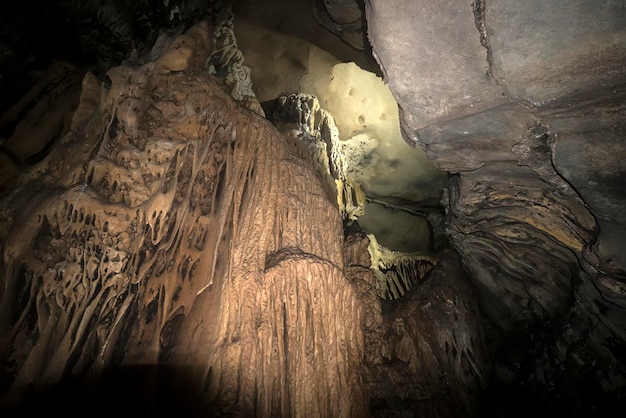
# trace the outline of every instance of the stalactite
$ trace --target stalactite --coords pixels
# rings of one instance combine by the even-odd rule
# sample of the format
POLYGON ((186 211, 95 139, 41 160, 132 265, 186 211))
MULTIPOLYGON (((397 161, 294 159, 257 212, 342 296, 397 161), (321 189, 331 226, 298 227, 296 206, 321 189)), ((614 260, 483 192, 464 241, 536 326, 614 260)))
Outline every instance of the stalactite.
MULTIPOLYGON (((140 65, 115 67, 106 74, 111 84, 93 92, 101 97, 82 98, 80 107, 99 103, 88 122, 75 125, 58 149, 19 181, 24 186, 3 200, 0 312, 0 354, 5 372, 0 380, 0 410, 19 403, 68 409, 63 397, 39 402, 48 386, 67 381, 84 382, 66 393, 74 399, 99 400, 101 389, 88 383, 114 372, 148 367, 149 372, 133 401, 141 411, 155 411, 170 400, 151 397, 162 382, 157 377, 172 369, 172 383, 191 379, 199 397, 188 406, 194 413, 269 416, 362 416, 367 405, 358 367, 364 351, 358 300, 343 272, 341 216, 309 161, 302 159, 290 139, 281 136, 267 120, 240 107, 205 70, 209 29, 204 22, 173 41, 158 60, 140 65), (79 169, 65 174, 62 161, 76 158, 79 169), (181 375, 187 368, 195 371, 193 375, 181 375)), ((79 114, 90 113, 79 107, 79 114)))
POLYGON ((425 278, 430 271, 438 262, 438 258, 433 255, 413 253, 409 254, 390 250, 379 244, 373 234, 368 234, 369 243, 368 248, 371 260, 370 267, 377 281, 377 291, 380 297, 384 299, 397 299, 403 296, 412 288, 425 278))

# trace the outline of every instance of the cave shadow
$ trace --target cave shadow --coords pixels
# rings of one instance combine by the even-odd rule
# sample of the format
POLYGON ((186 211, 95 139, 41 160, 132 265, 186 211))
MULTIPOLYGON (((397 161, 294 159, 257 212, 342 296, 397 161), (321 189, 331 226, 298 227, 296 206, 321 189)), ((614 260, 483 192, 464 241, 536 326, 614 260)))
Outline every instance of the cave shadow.
POLYGON ((198 372, 190 368, 150 365, 120 366, 106 370, 100 379, 79 378, 75 379, 66 379, 54 384, 29 388, 20 403, 0 410, 0 418, 61 415, 65 418, 82 417, 135 417, 189 417, 204 416, 215 417, 238 416, 254 416, 243 411, 230 413, 218 399, 210 401, 202 395, 207 389, 198 376, 198 372))

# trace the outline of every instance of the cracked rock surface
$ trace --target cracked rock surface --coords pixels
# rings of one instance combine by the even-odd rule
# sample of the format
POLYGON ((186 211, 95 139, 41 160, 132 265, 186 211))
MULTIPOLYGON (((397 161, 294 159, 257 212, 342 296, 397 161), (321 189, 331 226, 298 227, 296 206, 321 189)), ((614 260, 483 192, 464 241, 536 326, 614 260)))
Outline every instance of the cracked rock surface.
POLYGON ((514 388, 515 395, 495 401, 492 414, 524 414, 546 408, 578 414, 624 402, 624 350, 616 348, 626 346, 625 314, 626 272, 623 211, 617 212, 626 194, 612 179, 623 176, 624 168, 613 156, 624 156, 624 90, 626 47, 623 7, 609 1, 599 6, 591 1, 530 2, 523 5, 507 0, 464 2, 397 2, 392 5, 380 0, 367 0, 366 7, 370 42, 403 115, 401 120, 406 141, 416 141, 438 166, 453 174, 448 187, 449 209, 446 222, 448 233, 481 296, 483 307, 512 340, 519 333, 528 337, 524 350, 518 351, 514 343, 503 342, 494 380, 498 399, 504 387, 514 388), (525 359, 523 368, 498 364, 504 358, 525 359))

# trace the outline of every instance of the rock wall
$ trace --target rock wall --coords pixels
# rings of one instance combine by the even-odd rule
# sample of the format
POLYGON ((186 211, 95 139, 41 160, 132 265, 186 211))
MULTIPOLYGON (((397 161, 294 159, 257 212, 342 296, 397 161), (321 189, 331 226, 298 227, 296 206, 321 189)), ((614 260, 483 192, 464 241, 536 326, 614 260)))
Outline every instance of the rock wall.
POLYGON ((424 280, 400 299, 381 302, 370 271, 370 255, 367 249, 369 242, 367 236, 360 230, 348 230, 346 238, 346 273, 356 286, 363 308, 363 325, 366 350, 362 365, 369 396, 369 417, 404 416, 447 417, 464 417, 483 416, 486 410, 481 401, 481 395, 489 379, 491 361, 486 343, 488 330, 485 319, 478 306, 476 293, 463 270, 457 255, 452 249, 440 253, 441 260, 424 280))
MULTIPOLYGON (((64 134, 47 157, 16 179, 0 205, 1 260, 0 265, 0 401, 3 415, 58 412, 67 415, 110 415, 124 411, 134 415, 329 416, 386 416, 412 413, 427 416, 513 416, 546 411, 575 416, 609 411, 625 401, 625 343, 623 178, 624 132, 624 12, 618 2, 556 1, 520 5, 513 1, 421 2, 366 1, 369 38, 399 107, 404 140, 423 148, 439 167, 453 174, 447 189, 447 234, 462 260, 449 250, 427 277, 397 301, 380 301, 371 269, 366 236, 359 230, 343 235, 339 209, 297 141, 278 134, 269 122, 233 101, 204 67, 212 49, 210 29, 204 22, 179 38, 177 29, 160 36, 150 54, 137 54, 99 79, 89 73, 83 80, 81 100, 69 126, 49 125, 47 133, 64 134)), ((315 1, 315 15, 341 36, 359 34, 354 1, 315 1)), ((99 16, 125 40, 132 43, 131 14, 117 20, 120 8, 108 6, 99 16)), ((163 2, 167 28, 188 18, 163 2)), ((58 116, 74 105, 68 101, 50 113, 58 116)))
POLYGON ((481 295, 482 305, 507 336, 526 335, 525 353, 506 342, 500 355, 508 359, 494 378, 520 395, 520 407, 508 411, 520 414, 547 406, 576 414, 624 399, 624 349, 626 345, 625 308, 624 214, 617 211, 625 196, 623 187, 617 187, 613 179, 623 177, 624 169, 614 156, 624 156, 624 80, 626 76, 626 33, 624 9, 616 2, 566 1, 519 3, 507 0, 452 2, 389 2, 370 0, 366 2, 369 40, 401 111, 404 139, 422 147, 438 166, 453 174, 448 189, 449 209, 446 229, 481 295), (513 364, 525 363, 522 370, 513 364))

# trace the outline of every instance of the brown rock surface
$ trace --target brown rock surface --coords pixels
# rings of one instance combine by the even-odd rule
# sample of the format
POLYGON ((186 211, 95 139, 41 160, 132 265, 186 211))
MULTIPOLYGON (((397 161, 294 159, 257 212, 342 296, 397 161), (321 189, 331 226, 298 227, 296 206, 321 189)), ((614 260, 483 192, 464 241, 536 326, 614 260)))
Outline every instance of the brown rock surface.
MULTIPOLYGON (((4 199, 2 222, 3 243, 1 321, 4 406, 27 402, 47 402, 52 410, 80 394, 83 399, 103 400, 102 393, 114 395, 103 409, 116 408, 126 395, 116 379, 137 384, 130 408, 155 413, 175 401, 156 396, 165 387, 189 384, 185 406, 193 412, 221 412, 265 416, 362 416, 366 403, 358 365, 364 353, 360 308, 354 289, 343 273, 341 217, 309 162, 301 159, 298 145, 279 135, 270 123, 233 102, 197 63, 204 63, 205 48, 194 48, 195 59, 175 60, 177 72, 163 72, 151 62, 139 67, 119 67, 109 70, 110 88, 85 89, 72 130, 48 158, 19 180, 23 186, 4 199), (69 381, 71 390, 47 392, 49 385, 69 381), (101 386, 89 386, 104 379, 101 386)), ((171 64, 172 50, 167 50, 166 61, 171 64)), ((206 37, 206 28, 194 31, 206 37)), ((172 67, 156 61, 159 68, 172 67)))
MULTIPOLYGON (((618 1, 596 4, 595 0, 426 2, 366 0, 234 1, 241 55, 235 57, 251 67, 256 97, 267 102, 286 92, 313 93, 352 138, 342 143, 359 169, 376 167, 375 176, 361 175, 370 217, 382 225, 380 236, 420 235, 401 248, 439 250, 451 243, 454 249, 427 255, 429 275, 414 277, 418 267, 384 261, 382 271, 407 285, 393 300, 382 301, 368 248, 365 216, 343 231, 335 198, 301 147, 303 134, 290 125, 285 139, 269 123, 232 100, 218 81, 228 75, 209 76, 210 30, 204 23, 179 36, 194 17, 217 17, 222 1, 134 2, 66 0, 61 15, 75 41, 60 44, 94 48, 100 70, 131 55, 125 64, 100 75, 53 71, 0 120, 5 145, 0 161, 5 178, 36 164, 6 185, 0 206, 0 395, 2 414, 129 415, 342 416, 460 416, 605 415, 626 401, 626 270, 624 160, 625 11, 618 1), (371 69, 372 60, 340 41, 362 41, 358 16, 365 4, 369 38, 393 96, 380 108, 354 63, 371 69), (421 147, 442 171, 421 211, 408 197, 424 195, 425 182, 411 177, 423 162, 421 147), (424 228, 392 227, 389 215, 369 209, 374 205, 424 220, 424 228), (81 104, 68 122, 82 77, 81 104), (393 128, 363 136, 386 119, 393 128)), ((43 61, 34 42, 0 43, 1 89, 17 97, 20 89, 8 89, 10 73, 43 61)), ((17 36, 20 5, 11 2, 4 31, 17 36)), ((18 86, 30 86, 30 75, 19 78, 18 86)), ((26 29, 26 40, 44 36, 26 29)), ((27 23, 34 13, 20 14, 27 23)))

